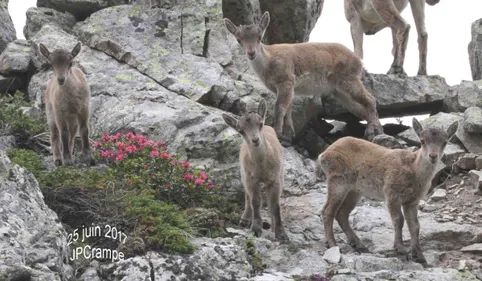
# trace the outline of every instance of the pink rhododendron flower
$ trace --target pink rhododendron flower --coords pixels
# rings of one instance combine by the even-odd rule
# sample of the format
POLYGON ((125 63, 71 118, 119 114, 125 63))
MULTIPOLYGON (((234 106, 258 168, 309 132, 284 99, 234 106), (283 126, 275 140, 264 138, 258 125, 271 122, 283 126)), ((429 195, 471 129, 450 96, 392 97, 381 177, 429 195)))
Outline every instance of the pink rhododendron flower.
POLYGON ((153 158, 159 155, 159 151, 158 150, 155 150, 151 151, 151 157, 153 157, 153 158))
POLYGON ((121 161, 125 158, 125 154, 121 152, 121 153, 118 154, 115 160, 117 161, 121 161))
POLYGON ((130 146, 128 146, 125 150, 127 151, 125 152, 132 153, 136 151, 136 146, 132 145, 130 146))
POLYGON ((104 158, 106 158, 110 156, 111 155, 111 151, 107 150, 105 150, 101 152, 101 156, 104 158))
POLYGON ((195 177, 191 174, 186 174, 184 177, 185 180, 193 180, 194 178, 195 177))
POLYGON ((99 148, 101 145, 101 143, 99 142, 95 142, 94 144, 94 148, 99 148))
POLYGON ((214 184, 210 183, 209 182, 208 187, 209 189, 213 189, 214 188, 214 184))
POLYGON ((165 159, 169 159, 170 157, 170 155, 168 153, 164 152, 161 154, 161 157, 165 159))
POLYGON ((117 145, 118 147, 121 151, 124 150, 125 146, 125 143, 121 142, 118 142, 117 145))
POLYGON ((208 179, 207 175, 205 173, 201 172, 199 176, 199 179, 203 180, 203 181, 208 179))
POLYGON ((108 141, 110 138, 111 137, 107 134, 104 134, 101 138, 102 141, 108 141))
POLYGON ((195 184, 198 185, 200 185, 204 183, 204 181, 200 179, 196 179, 198 180, 195 180, 195 184))
POLYGON ((183 167, 188 168, 192 165, 191 164, 187 162, 183 162, 182 165, 183 167))
POLYGON ((136 138, 135 137, 135 136, 133 132, 129 132, 125 135, 130 139, 136 138))

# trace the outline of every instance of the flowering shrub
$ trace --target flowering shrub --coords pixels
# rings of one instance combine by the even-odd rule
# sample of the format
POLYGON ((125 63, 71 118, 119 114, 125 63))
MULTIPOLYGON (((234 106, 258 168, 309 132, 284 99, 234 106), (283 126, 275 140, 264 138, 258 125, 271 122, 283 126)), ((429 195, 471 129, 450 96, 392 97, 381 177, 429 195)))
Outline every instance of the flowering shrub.
POLYGON ((137 136, 130 132, 126 134, 118 133, 114 135, 105 134, 100 140, 94 144, 98 157, 104 160, 112 166, 113 175, 118 179, 134 187, 143 188, 149 187, 156 199, 172 202, 183 208, 187 208, 199 205, 214 188, 214 184, 205 173, 192 169, 190 163, 179 161, 178 156, 169 153, 166 146, 161 142, 155 142, 141 135, 137 136))

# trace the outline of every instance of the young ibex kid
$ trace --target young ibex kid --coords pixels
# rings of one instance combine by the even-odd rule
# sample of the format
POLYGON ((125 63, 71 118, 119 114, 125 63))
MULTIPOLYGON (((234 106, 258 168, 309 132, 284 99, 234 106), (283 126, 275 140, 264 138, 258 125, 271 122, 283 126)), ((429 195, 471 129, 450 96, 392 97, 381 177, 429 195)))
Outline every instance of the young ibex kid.
POLYGON ((243 47, 252 68, 268 89, 277 94, 275 109, 274 128, 277 134, 281 138, 284 130, 287 139, 291 139, 295 136, 292 118, 292 101, 295 94, 309 96, 318 93, 324 96, 332 92, 337 99, 353 114, 367 121, 367 127, 365 133, 365 137, 370 140, 376 135, 383 133, 383 129, 379 121, 376 106, 376 100, 365 88, 361 81, 363 67, 360 58, 343 45, 335 43, 303 43, 264 45, 261 41, 269 22, 269 12, 264 12, 259 24, 235 26, 229 19, 223 19, 229 32, 235 36, 239 44, 243 47))
POLYGON ((411 254, 415 262, 426 264, 426 260, 422 252, 419 242, 419 233, 420 227, 417 216, 419 201, 428 191, 447 142, 457 129, 458 123, 454 123, 446 132, 439 128, 428 128, 424 129, 414 117, 413 126, 421 141, 421 148, 415 152, 411 152, 401 149, 389 149, 367 141, 351 137, 345 137, 336 141, 324 152, 317 159, 318 173, 323 173, 327 176, 328 194, 323 210, 323 218, 326 246, 331 247, 336 245, 333 230, 333 223, 334 217, 343 231, 346 235, 350 245, 360 252, 368 251, 349 224, 349 215, 363 196, 386 201, 395 232, 394 241, 394 247, 398 254, 409 254, 403 246, 402 237, 403 220, 402 207, 411 237, 411 254))
POLYGON ((262 234, 261 205, 261 191, 260 184, 263 182, 267 190, 268 202, 268 206, 271 218, 272 227, 276 238, 286 242, 289 239, 285 232, 281 219, 279 199, 283 189, 284 179, 284 166, 283 149, 272 127, 264 125, 267 109, 265 100, 263 98, 258 107, 258 112, 244 112, 242 116, 238 119, 226 114, 221 115, 225 122, 243 136, 244 140, 240 148, 240 162, 241 178, 245 191, 245 209, 240 222, 241 225, 247 225, 251 224, 251 229, 258 238, 262 234))
POLYGON ((68 166, 72 164, 72 156, 75 137, 79 130, 82 141, 82 152, 84 159, 90 165, 95 165, 95 161, 93 157, 89 141, 89 126, 91 92, 84 73, 78 68, 73 66, 73 59, 80 53, 82 43, 78 42, 71 52, 63 49, 57 49, 51 52, 40 42, 39 47, 40 53, 52 64, 54 76, 49 79, 45 93, 44 100, 46 107, 46 115, 49 128, 51 135, 50 139, 53 153, 54 162, 56 166, 64 165, 68 166), (62 150, 62 158, 60 155, 62 150))

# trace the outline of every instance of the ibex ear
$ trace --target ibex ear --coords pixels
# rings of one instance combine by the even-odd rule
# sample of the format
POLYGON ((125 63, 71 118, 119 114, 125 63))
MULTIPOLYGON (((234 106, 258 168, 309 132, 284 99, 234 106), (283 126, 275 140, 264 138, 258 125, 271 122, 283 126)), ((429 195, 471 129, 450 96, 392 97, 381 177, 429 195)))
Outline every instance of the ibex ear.
POLYGON ((40 43, 38 44, 38 48, 42 56, 46 58, 46 59, 50 61, 49 56, 50 56, 50 52, 46 46, 44 44, 40 43))
POLYGON ((456 133, 459 125, 459 122, 458 121, 454 123, 447 129, 447 134, 449 135, 448 138, 449 139, 456 133))
POLYGON ((81 46, 81 42, 78 42, 74 48, 72 49, 71 53, 73 57, 75 57, 80 53, 82 45, 81 46))
POLYGON ((260 21, 259 26, 264 34, 265 31, 269 24, 270 20, 269 12, 267 10, 263 15, 260 21))
POLYGON ((235 35, 237 30, 237 28, 229 19, 225 18, 224 19, 224 23, 227 29, 231 34, 235 35))
POLYGON ((237 124, 238 120, 235 118, 227 114, 222 114, 222 116, 225 122, 232 128, 237 131, 237 124))
POLYGON ((422 126, 416 118, 413 118, 412 122, 413 124, 413 128, 419 137, 420 137, 421 133, 423 130, 422 126))
POLYGON ((267 110, 267 105, 265 100, 263 99, 262 99, 259 104, 258 107, 258 114, 263 117, 263 121, 264 121, 266 116, 267 110))

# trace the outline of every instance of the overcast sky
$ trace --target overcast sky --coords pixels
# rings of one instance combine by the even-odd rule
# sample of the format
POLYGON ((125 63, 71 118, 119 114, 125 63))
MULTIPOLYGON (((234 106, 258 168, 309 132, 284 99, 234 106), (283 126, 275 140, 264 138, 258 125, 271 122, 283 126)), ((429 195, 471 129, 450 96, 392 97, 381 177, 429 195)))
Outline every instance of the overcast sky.
MULTIPOLYGON (((426 6, 426 27, 428 34, 428 47, 427 70, 429 75, 437 74, 445 78, 449 85, 459 84, 461 80, 472 80, 471 75, 467 47, 471 39, 471 23, 482 17, 482 0, 442 0, 435 6, 426 6)), ((345 20, 343 0, 325 0, 322 14, 311 34, 310 41, 315 42, 337 42, 343 44, 353 50, 353 45, 350 33, 350 24, 345 20)), ((370 73, 386 73, 393 60, 391 53, 392 45, 391 30, 387 28, 374 35, 370 36, 364 36, 364 64, 370 73)), ((409 4, 402 14, 412 27, 410 32, 404 67, 409 76, 416 75, 418 68, 418 56, 417 33, 409 4)), ((23 27, 25 23, 25 13, 28 8, 36 5, 36 0, 9 0, 9 10, 16 29, 18 38, 23 38, 23 27)), ((409 125, 411 121, 403 123, 409 125)))

